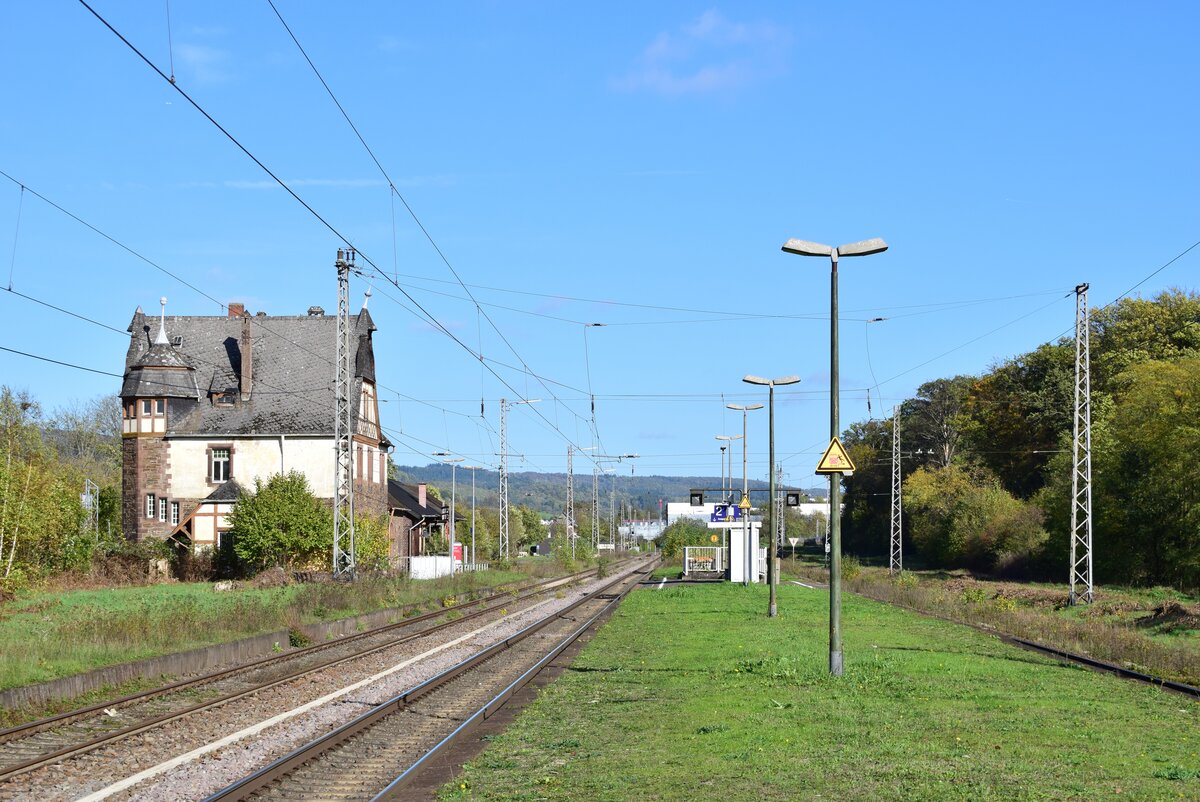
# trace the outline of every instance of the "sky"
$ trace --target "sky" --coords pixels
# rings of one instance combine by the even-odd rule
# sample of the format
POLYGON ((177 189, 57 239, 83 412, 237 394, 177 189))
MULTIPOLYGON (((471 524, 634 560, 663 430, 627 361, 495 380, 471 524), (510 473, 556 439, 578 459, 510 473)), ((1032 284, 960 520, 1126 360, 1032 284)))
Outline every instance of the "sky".
MULTIPOLYGON (((500 400, 540 399, 508 413, 510 470, 564 471, 570 444, 576 472, 591 473, 591 454, 640 456, 599 464, 620 474, 718 475, 718 434, 741 434, 743 421, 724 405, 767 402, 742 376, 801 376, 801 383, 776 391, 775 446, 788 483, 807 487, 829 436, 829 261, 781 252, 790 237, 837 245, 882 236, 889 251, 839 263, 841 424, 881 417, 931 379, 981 372, 1073 330, 1076 284, 1089 282, 1091 306, 1199 283, 1200 221, 1196 29, 1200 8, 1195 2, 1113 3, 489 2, 431 3, 172 0, 168 2, 51 0, 10 5, 0 37, 0 322, 0 383, 29 391, 49 410, 117 392, 134 309, 216 315, 232 300, 268 314, 303 314, 312 304, 336 311, 335 251, 352 243, 359 252, 351 306, 369 289, 383 420, 400 464, 427 464, 441 450, 487 468, 498 465, 500 400)), ((766 409, 747 417, 749 475, 764 479, 768 463, 766 409)))

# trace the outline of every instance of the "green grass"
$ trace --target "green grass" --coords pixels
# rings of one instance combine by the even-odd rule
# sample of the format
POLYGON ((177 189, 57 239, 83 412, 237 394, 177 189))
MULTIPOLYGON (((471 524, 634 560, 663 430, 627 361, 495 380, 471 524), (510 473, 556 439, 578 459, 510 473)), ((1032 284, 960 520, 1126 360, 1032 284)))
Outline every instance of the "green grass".
POLYGON ((178 583, 111 589, 29 593, 0 606, 0 690, 67 676, 100 667, 221 643, 273 630, 347 617, 384 608, 417 605, 430 610, 450 595, 463 604, 482 588, 527 580, 526 573, 491 571, 456 576, 453 581, 363 580, 352 584, 332 583, 216 592, 210 583, 178 583))
POLYGON ((1200 799, 1200 704, 1188 698, 1076 668, 1006 645, 994 637, 855 596, 844 596, 845 676, 828 676, 828 595, 796 586, 780 587, 780 617, 766 619, 766 588, 706 585, 639 590, 628 598, 609 624, 583 650, 572 669, 559 678, 439 796, 445 800, 776 800, 815 799, 993 800, 1200 799))

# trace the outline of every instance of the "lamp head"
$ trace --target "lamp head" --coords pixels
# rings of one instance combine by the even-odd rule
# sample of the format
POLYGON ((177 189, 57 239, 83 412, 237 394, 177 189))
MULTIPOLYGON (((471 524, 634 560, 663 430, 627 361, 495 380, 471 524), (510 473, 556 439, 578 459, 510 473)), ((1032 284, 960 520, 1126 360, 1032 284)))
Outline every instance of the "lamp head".
POLYGON ((805 256, 832 256, 834 251, 831 246, 813 242, 796 239, 789 239, 782 247, 783 251, 805 256))
POLYGON ((858 256, 867 256, 885 251, 889 248, 882 238, 874 238, 858 242, 839 246, 837 250, 838 255, 847 257, 858 256))

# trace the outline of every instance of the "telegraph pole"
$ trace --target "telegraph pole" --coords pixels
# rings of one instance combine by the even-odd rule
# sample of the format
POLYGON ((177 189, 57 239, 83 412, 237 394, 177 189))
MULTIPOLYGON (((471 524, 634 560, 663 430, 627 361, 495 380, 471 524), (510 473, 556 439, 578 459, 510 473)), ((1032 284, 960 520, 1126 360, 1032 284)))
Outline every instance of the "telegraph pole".
POLYGON ((352 426, 353 406, 351 398, 353 383, 351 332, 349 317, 349 273, 355 269, 355 249, 337 250, 336 266, 338 281, 338 308, 336 326, 335 371, 335 413, 334 418, 335 464, 334 530, 333 539, 332 570, 335 577, 354 578, 355 560, 352 443, 352 426))
POLYGON ((892 484, 891 517, 890 566, 890 573, 894 575, 902 571, 902 508, 901 485, 901 460, 899 418, 900 408, 898 404, 894 409, 892 447, 892 484))
POLYGON ((1091 451, 1090 344, 1087 297, 1088 283, 1082 283, 1075 288, 1077 298, 1075 334, 1076 357, 1075 366, 1073 445, 1070 564, 1071 568, 1069 603, 1073 605, 1081 601, 1088 603, 1093 601, 1092 498, 1091 451))

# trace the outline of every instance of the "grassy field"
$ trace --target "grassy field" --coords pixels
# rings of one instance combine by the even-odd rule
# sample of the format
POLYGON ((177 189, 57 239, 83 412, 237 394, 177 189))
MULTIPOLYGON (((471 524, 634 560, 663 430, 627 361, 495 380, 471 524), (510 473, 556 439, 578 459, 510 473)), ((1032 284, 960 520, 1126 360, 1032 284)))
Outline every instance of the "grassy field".
POLYGON ((385 608, 418 605, 431 609, 450 596, 463 600, 475 589, 528 580, 528 573, 489 571, 430 581, 386 580, 361 580, 353 584, 327 583, 256 589, 247 586, 217 593, 211 583, 177 583, 99 590, 29 593, 0 606, 0 690, 66 676, 99 667, 235 640, 272 630, 346 617, 385 608))
POLYGON ((828 595, 796 586, 780 587, 780 617, 765 618, 766 588, 706 585, 638 590, 565 672, 439 796, 445 800, 778 800, 811 799, 997 800, 1200 799, 1200 702, 1052 661, 966 627, 939 621, 856 596, 844 596, 845 676, 828 676, 828 595))
MULTIPOLYGON (((1094 603, 1067 606, 1066 586, 979 579, 966 572, 916 571, 893 577, 884 568, 851 568, 844 573, 846 590, 1014 635, 1094 657, 1168 679, 1200 686, 1200 600, 1167 588, 1130 588, 1097 586, 1094 603)), ((822 564, 784 560, 784 575, 822 584, 828 575, 822 564)))

